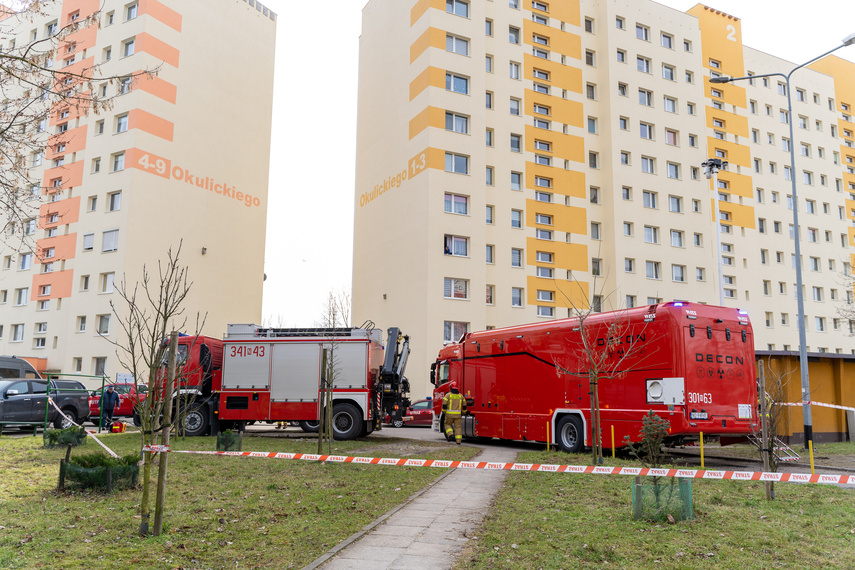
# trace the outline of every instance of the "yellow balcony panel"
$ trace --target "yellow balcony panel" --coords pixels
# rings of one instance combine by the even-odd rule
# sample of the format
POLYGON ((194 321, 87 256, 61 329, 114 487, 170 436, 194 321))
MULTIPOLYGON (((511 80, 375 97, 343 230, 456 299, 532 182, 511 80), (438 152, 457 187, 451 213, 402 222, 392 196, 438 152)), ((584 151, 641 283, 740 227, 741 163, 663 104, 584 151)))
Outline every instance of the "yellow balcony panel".
POLYGON ((709 78, 705 78, 705 90, 706 96, 710 98, 719 99, 728 104, 734 105, 743 109, 747 107, 747 97, 745 88, 735 83, 721 84, 713 84, 709 83, 709 78), (712 88, 721 92, 723 97, 719 98, 712 95, 712 88))
POLYGON ((563 31, 555 27, 547 26, 528 19, 524 21, 523 32, 523 37, 525 45, 542 47, 556 53, 581 60, 581 37, 575 34, 563 31), (549 46, 543 46, 532 41, 532 34, 537 34, 549 39, 549 46))
MULTIPOLYGON (((720 201, 719 206, 721 212, 725 212, 730 214, 730 220, 722 220, 722 224, 742 227, 748 229, 755 229, 755 220, 754 209, 752 206, 742 205, 731 202, 720 201)), ((715 218, 715 207, 714 200, 711 199, 710 203, 711 213, 711 220, 715 218)))
POLYGON ((526 150, 532 152, 537 152, 553 156, 558 161, 568 160, 582 164, 585 164, 585 159, 584 138, 572 135, 566 135, 558 131, 537 128, 532 125, 525 125, 526 150), (551 143, 551 151, 547 152, 535 148, 535 140, 551 143))
POLYGON ((845 171, 842 173, 844 184, 844 191, 851 191, 855 190, 855 174, 850 173, 845 171))
POLYGON ((686 12, 697 18, 701 36, 702 64, 709 68, 709 60, 714 59, 721 63, 717 70, 724 74, 736 77, 744 76, 744 61, 740 19, 702 4, 698 4, 686 12))
POLYGON ((442 0, 418 0, 411 10, 411 27, 424 15, 429 8, 433 8, 439 10, 445 10, 446 3, 442 0))
POLYGON ((422 92, 429 87, 445 88, 445 83, 446 71, 435 67, 428 67, 423 71, 410 83, 409 90, 409 100, 411 101, 422 92))
POLYGON ((731 142, 722 140, 712 137, 708 137, 708 145, 707 147, 709 156, 715 156, 715 149, 726 151, 726 156, 725 160, 731 164, 750 168, 751 164, 750 147, 731 142))
MULTIPOLYGON (((530 306, 535 305, 552 306, 556 308, 584 310, 588 309, 588 299, 587 292, 589 288, 588 282, 569 281, 565 279, 550 279, 528 276, 527 283, 528 288, 527 301, 530 306), (549 291, 553 292, 553 301, 537 301, 537 290, 549 291)), ((567 314, 556 314, 555 317, 564 318, 567 314)))
MULTIPOLYGON (((578 93, 582 93, 582 72, 580 68, 563 65, 559 63, 535 57, 528 53, 524 55, 525 79, 535 80, 532 71, 535 68, 548 72, 550 76, 549 83, 557 88, 566 89, 578 93)), ((540 78, 536 81, 543 81, 540 78)))
POLYGON ((752 199, 754 198, 753 183, 751 176, 740 174, 734 172, 721 170, 718 174, 719 181, 727 181, 727 189, 718 189, 721 191, 730 194, 752 199))
POLYGON ((410 46, 410 63, 412 63, 423 53, 429 48, 445 49, 446 45, 446 32, 436 28, 430 27, 410 46))
POLYGON ((583 172, 579 172, 567 170, 560 168, 534 164, 535 163, 526 163, 526 189, 537 190, 584 199, 587 195, 585 183, 585 176, 583 172), (551 180, 551 187, 546 187, 536 184, 536 177, 547 178, 551 180))
POLYGON ((584 124, 583 115, 583 107, 582 103, 540 93, 527 89, 525 92, 525 115, 543 117, 545 116, 533 111, 534 104, 543 105, 549 107, 551 112, 548 119, 567 124, 575 127, 582 128, 584 124))
POLYGON ((710 107, 706 107, 706 113, 707 127, 711 129, 722 130, 728 133, 743 137, 748 137, 749 133, 748 118, 726 111, 717 109, 710 107), (715 118, 725 122, 724 128, 714 126, 715 118))
MULTIPOLYGON (((529 236, 526 241, 526 265, 531 266, 538 265, 555 268, 556 273, 568 270, 588 272, 588 247, 583 244, 541 240, 529 236), (553 253, 554 264, 536 262, 536 255, 537 251, 553 253)), ((562 277, 567 277, 565 273, 562 277)))
POLYGON ((846 157, 852 157, 852 160, 855 161, 855 148, 844 145, 840 145, 840 150, 841 160, 843 164, 847 164, 852 165, 850 166, 855 166, 855 163, 851 162, 847 163, 846 157))
POLYGON ((526 204, 526 227, 536 227, 574 234, 587 235, 587 211, 583 208, 565 205, 561 203, 550 203, 527 199, 526 204), (536 223, 536 214, 552 216, 552 224, 548 225, 536 223))
MULTIPOLYGON (((847 228, 848 232, 848 245, 851 247, 855 247, 855 227, 849 227, 847 228)), ((855 259, 855 255, 853 255, 852 258, 855 259)), ((855 267, 855 264, 853 264, 853 267, 855 267)))
POLYGON ((855 220, 855 200, 847 199, 845 200, 846 216, 847 218, 855 220))
POLYGON ((571 24, 575 26, 580 26, 580 4, 579 0, 550 0, 546 2, 550 11, 546 12, 536 9, 529 4, 526 8, 531 7, 531 11, 536 14, 544 16, 571 24))
POLYGON ((445 110, 435 107, 427 107, 412 119, 409 123, 409 139, 413 138, 428 127, 440 128, 445 129, 445 110))

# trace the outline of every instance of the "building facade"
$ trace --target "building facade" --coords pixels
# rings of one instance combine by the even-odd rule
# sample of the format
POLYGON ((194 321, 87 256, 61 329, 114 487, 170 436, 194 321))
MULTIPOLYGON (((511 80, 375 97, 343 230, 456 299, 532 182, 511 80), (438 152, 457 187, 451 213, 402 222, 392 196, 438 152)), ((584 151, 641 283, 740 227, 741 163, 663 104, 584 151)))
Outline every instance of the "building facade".
POLYGON ((228 322, 250 322, 261 318, 276 15, 260 3, 244 0, 187 1, 169 0, 61 0, 50 6, 53 12, 29 21, 10 15, 0 21, 4 41, 13 46, 49 38, 69 22, 84 21, 98 9, 97 21, 63 38, 47 63, 51 69, 81 73, 98 64, 98 76, 118 79, 92 82, 100 98, 116 96, 109 111, 87 114, 74 106, 54 104, 42 136, 46 149, 28 156, 29 179, 41 182, 30 187, 29 219, 9 227, 0 249, 0 353, 46 359, 47 370, 112 376, 122 372, 113 343, 122 341, 123 303, 116 290, 124 283, 130 289, 141 280, 144 265, 155 288, 159 284, 158 263, 181 247, 180 264, 187 266, 191 292, 184 302, 187 332, 196 330, 196 313, 205 318, 203 334, 223 336, 228 322), (154 76, 137 74, 144 70, 157 70, 154 76))
POLYGON ((361 38, 353 291, 355 321, 371 319, 383 326, 399 326, 415 340, 409 371, 415 397, 431 393, 427 373, 439 347, 469 331, 568 316, 575 307, 607 310, 671 300, 719 303, 719 285, 712 181, 705 178, 701 162, 718 156, 730 164, 718 173, 723 303, 750 311, 758 350, 798 350, 791 178, 797 177, 808 344, 810 352, 855 352, 852 323, 838 315, 838 306, 853 300, 848 280, 855 229, 855 151, 850 106, 855 104, 855 64, 832 55, 793 76, 793 117, 788 115, 785 85, 775 77, 722 85, 708 83, 715 73, 735 77, 788 71, 796 65, 742 45, 740 19, 699 4, 685 13, 645 0, 371 0, 364 10, 361 38), (790 172, 789 145, 796 145, 796 172, 790 172), (795 121, 795 141, 788 140, 790 121, 795 121))

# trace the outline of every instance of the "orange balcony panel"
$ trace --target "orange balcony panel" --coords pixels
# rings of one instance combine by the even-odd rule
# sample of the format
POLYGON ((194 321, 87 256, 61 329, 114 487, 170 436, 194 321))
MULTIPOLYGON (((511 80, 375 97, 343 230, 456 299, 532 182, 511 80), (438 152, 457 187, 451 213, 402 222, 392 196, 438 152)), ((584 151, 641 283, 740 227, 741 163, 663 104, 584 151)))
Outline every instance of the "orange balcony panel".
POLYGON ((583 128, 583 107, 582 103, 539 93, 527 89, 525 92, 525 114, 532 116, 544 116, 533 112, 533 107, 535 104, 542 105, 549 107, 552 113, 547 118, 579 128, 583 128))
POLYGON ((715 156, 715 149, 726 151, 726 157, 724 158, 728 163, 745 167, 751 167, 751 156, 749 147, 732 142, 721 140, 714 137, 708 137, 708 152, 710 156, 715 156))
MULTIPOLYGON (((847 228, 848 232, 848 245, 851 247, 855 247, 855 227, 851 226, 847 228)), ((852 258, 855 259, 855 255, 852 255, 852 258)), ((855 264, 853 264, 853 267, 855 267, 855 264)))
POLYGON ((70 297, 72 292, 73 274, 73 270, 65 270, 48 273, 37 274, 33 276, 32 290, 33 292, 33 300, 44 300, 70 297), (38 295, 43 285, 50 285, 50 293, 47 295, 38 295))
POLYGON ((720 99, 726 103, 742 108, 746 108, 747 97, 745 88, 735 83, 721 84, 710 84, 708 77, 704 79, 706 96, 710 98, 720 99), (712 88, 721 92, 723 97, 719 98, 712 95, 712 88))
POLYGON ((846 216, 847 218, 855 220, 855 200, 847 199, 845 200, 846 216))
POLYGON ((70 21, 70 15, 79 12, 79 19, 81 20, 89 16, 99 9, 101 4, 101 0, 64 0, 62 4, 62 18, 59 23, 61 27, 67 25, 70 21))
POLYGON ((557 160, 570 160, 579 163, 585 163, 584 139, 573 135, 565 135, 561 132, 548 130, 537 128, 531 125, 525 125, 526 151, 537 152, 551 155, 557 160), (551 143, 552 147, 551 152, 545 152, 535 149, 535 141, 543 141, 551 143))
POLYGON ((713 108, 708 106, 706 110, 707 127, 711 129, 722 130, 728 133, 743 137, 748 137, 749 133, 748 118, 726 111, 713 108), (724 128, 714 126, 715 118, 724 122, 724 128))
POLYGON ((437 107, 427 107, 409 122, 409 139, 411 139, 429 127, 445 129, 445 110, 437 107))
MULTIPOLYGON (((755 220, 754 209, 752 206, 742 205, 731 202, 720 201, 719 206, 721 212, 725 212, 730 214, 730 220, 722 220, 722 224, 736 226, 751 229, 755 229, 755 220)), ((711 214, 711 219, 714 220, 715 214, 715 205, 712 198, 710 202, 711 214)))
POLYGON ((538 165, 530 162, 526 164, 526 188, 533 190, 538 190, 546 192, 580 198, 585 198, 587 195, 585 184, 585 176, 583 172, 572 171, 561 168, 538 165), (536 185, 536 177, 542 177, 549 178, 552 182, 549 188, 536 185))
MULTIPOLYGON (((549 81, 545 81, 545 83, 549 83, 557 88, 566 89, 578 93, 582 93, 582 71, 578 68, 539 58, 527 53, 524 55, 525 79, 535 80, 533 73, 534 68, 548 72, 550 77, 549 81)), ((537 79, 540 83, 545 80, 537 79)))
POLYGON ((46 156, 49 160, 59 156, 80 151, 85 148, 87 127, 88 126, 85 125, 69 130, 63 133, 56 134, 49 136, 46 156), (56 151, 61 145, 65 145, 64 150, 56 151))
POLYGON ((686 13, 697 17, 702 39, 702 64, 709 69, 709 62, 711 58, 720 62, 719 72, 735 77, 744 76, 744 61, 740 19, 699 3, 686 13))
POLYGON ((445 88, 445 83, 446 71, 442 69, 434 67, 428 67, 423 71, 410 83, 409 90, 409 100, 411 101, 429 87, 445 88))
POLYGON ((75 256, 77 240, 77 233, 70 234, 37 240, 37 256, 42 263, 66 260, 74 258, 75 256), (52 247, 54 251, 52 256, 48 257, 46 255, 52 247))
POLYGON ((78 76, 89 76, 94 68, 94 56, 76 62, 66 67, 64 67, 56 71, 54 78, 57 90, 60 90, 62 84, 67 77, 71 77, 75 82, 70 85, 75 85, 81 82, 78 76))
POLYGON ((75 47, 74 53, 79 53, 87 49, 94 47, 96 43, 97 30, 97 26, 94 24, 86 27, 80 28, 75 32, 71 33, 60 43, 61 49, 61 53, 65 55, 65 45, 74 43, 75 47))
POLYGON ((580 26, 580 4, 579 0, 552 0, 546 3, 549 8, 549 12, 544 12, 531 7, 530 3, 526 1, 526 8, 530 8, 533 13, 549 17, 551 19, 556 19, 576 26, 580 26))
POLYGON ((40 221, 39 228, 44 229, 56 227, 60 225, 75 223, 79 220, 80 204, 81 197, 77 196, 72 198, 44 204, 40 207, 39 215, 40 221), (57 215, 57 222, 49 222, 47 221, 53 214, 57 215))
POLYGON ((437 28, 429 27, 410 47, 410 63, 412 63, 423 53, 429 48, 446 49, 446 32, 437 28))
POLYGON ((156 38, 146 33, 140 33, 135 36, 135 50, 141 52, 147 53, 169 65, 175 68, 179 68, 179 50, 156 38))
POLYGON ((139 15, 146 14, 181 33, 182 25, 182 15, 166 6, 157 0, 139 0, 139 15))
POLYGON ((718 174, 719 181, 727 181, 728 189, 718 189, 726 193, 752 199, 754 198, 753 185, 753 180, 751 176, 729 171, 720 170, 718 174))
POLYGON ((432 8, 444 11, 446 4, 444 0, 418 0, 411 10, 411 27, 424 15, 429 8, 432 8))
POLYGON ((48 194, 55 192, 57 188, 67 189, 80 186, 82 183, 84 160, 79 160, 72 163, 50 168, 44 171, 43 186, 47 187, 48 194), (62 181, 58 186, 54 181, 56 180, 62 181))
POLYGON ((174 125, 173 123, 155 115, 139 109, 134 109, 129 112, 128 125, 128 129, 137 129, 159 137, 171 142, 173 139, 174 125))
POLYGON ((551 242, 530 237, 526 241, 526 264, 530 266, 535 265, 540 265, 553 268, 557 271, 563 270, 588 271, 588 247, 584 244, 555 241, 551 242), (536 255, 537 251, 552 253, 554 262, 550 264, 537 262, 536 255))
MULTIPOLYGON (((588 307, 588 282, 566 280, 565 267, 555 271, 563 274, 560 279, 539 278, 535 276, 527 276, 527 283, 528 290, 527 301, 530 306, 537 305, 553 306, 557 308, 567 308, 583 310, 588 307), (554 301, 537 301, 537 290, 552 291, 554 301)), ((583 265, 582 267, 573 269, 575 271, 587 272, 587 267, 583 265)), ((556 314, 555 317, 565 317, 567 314, 561 315, 556 314)), ((542 266, 546 264, 537 264, 542 266)))
POLYGON ((529 46, 534 46, 543 47, 548 50, 560 54, 579 60, 581 60, 581 37, 575 34, 562 31, 558 28, 544 25, 528 19, 523 24, 524 43, 529 46), (535 44, 531 38, 534 33, 549 39, 549 46, 543 46, 540 44, 535 44))
POLYGON ((855 148, 844 145, 840 145, 840 153, 842 164, 851 166, 855 168, 855 148), (851 161, 847 161, 847 157, 851 157, 851 161))
POLYGON ((587 211, 583 208, 575 207, 553 202, 549 203, 528 199, 526 203, 526 227, 534 227, 581 235, 587 235, 587 211), (552 216, 552 225, 536 224, 536 214, 552 216))
POLYGON ((66 103, 56 103, 51 110, 49 122, 50 127, 60 123, 73 120, 86 115, 89 109, 89 105, 85 102, 91 95, 90 91, 81 92, 81 101, 79 106, 66 103))
MULTIPOLYGON (((132 89, 137 89, 151 94, 173 104, 176 102, 177 92, 177 86, 166 81, 158 77, 152 77, 145 75, 139 75, 133 80, 132 89)), ((142 69, 136 73, 142 73, 142 69)))

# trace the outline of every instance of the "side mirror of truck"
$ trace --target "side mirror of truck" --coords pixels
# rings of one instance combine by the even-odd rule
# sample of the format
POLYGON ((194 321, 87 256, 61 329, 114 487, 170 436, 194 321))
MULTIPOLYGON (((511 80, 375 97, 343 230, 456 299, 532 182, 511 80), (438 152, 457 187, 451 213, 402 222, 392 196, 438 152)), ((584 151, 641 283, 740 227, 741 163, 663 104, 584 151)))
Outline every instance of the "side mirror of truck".
POLYGON ((432 385, 436 385, 436 377, 435 373, 436 369, 436 363, 432 363, 431 365, 430 378, 430 382, 432 385))

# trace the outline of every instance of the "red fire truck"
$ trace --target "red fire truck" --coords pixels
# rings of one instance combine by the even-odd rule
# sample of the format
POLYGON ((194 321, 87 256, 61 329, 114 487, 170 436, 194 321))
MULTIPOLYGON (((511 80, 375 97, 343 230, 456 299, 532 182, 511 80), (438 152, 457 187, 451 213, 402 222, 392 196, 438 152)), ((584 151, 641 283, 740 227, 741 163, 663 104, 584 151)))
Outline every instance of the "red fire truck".
POLYGON ((582 320, 572 318, 470 333, 441 349, 437 360, 431 367, 431 381, 434 385, 434 428, 444 432, 441 402, 454 380, 468 403, 468 414, 463 419, 464 437, 488 437, 556 443, 563 451, 576 452, 593 442, 591 428, 590 362, 598 362, 602 374, 598 382, 603 447, 624 447, 624 436, 637 443, 643 417, 650 409, 669 422, 671 440, 698 438, 700 432, 711 435, 744 436, 753 433, 756 417, 757 392, 752 328, 745 310, 691 303, 671 302, 613 312, 595 313, 582 320))
POLYGON ((318 431, 322 385, 331 370, 333 378, 333 434, 336 439, 343 440, 364 436, 379 428, 380 419, 388 415, 399 420, 408 405, 409 382, 403 376, 409 351, 409 337, 400 334, 398 328, 389 328, 386 348, 382 345, 382 332, 371 325, 364 328, 322 328, 300 329, 266 328, 250 324, 229 324, 225 341, 203 336, 180 336, 178 358, 181 374, 179 406, 183 404, 187 408, 178 412, 183 418, 183 430, 191 436, 213 433, 223 429, 241 429, 248 423, 260 421, 297 421, 305 431, 318 431))

